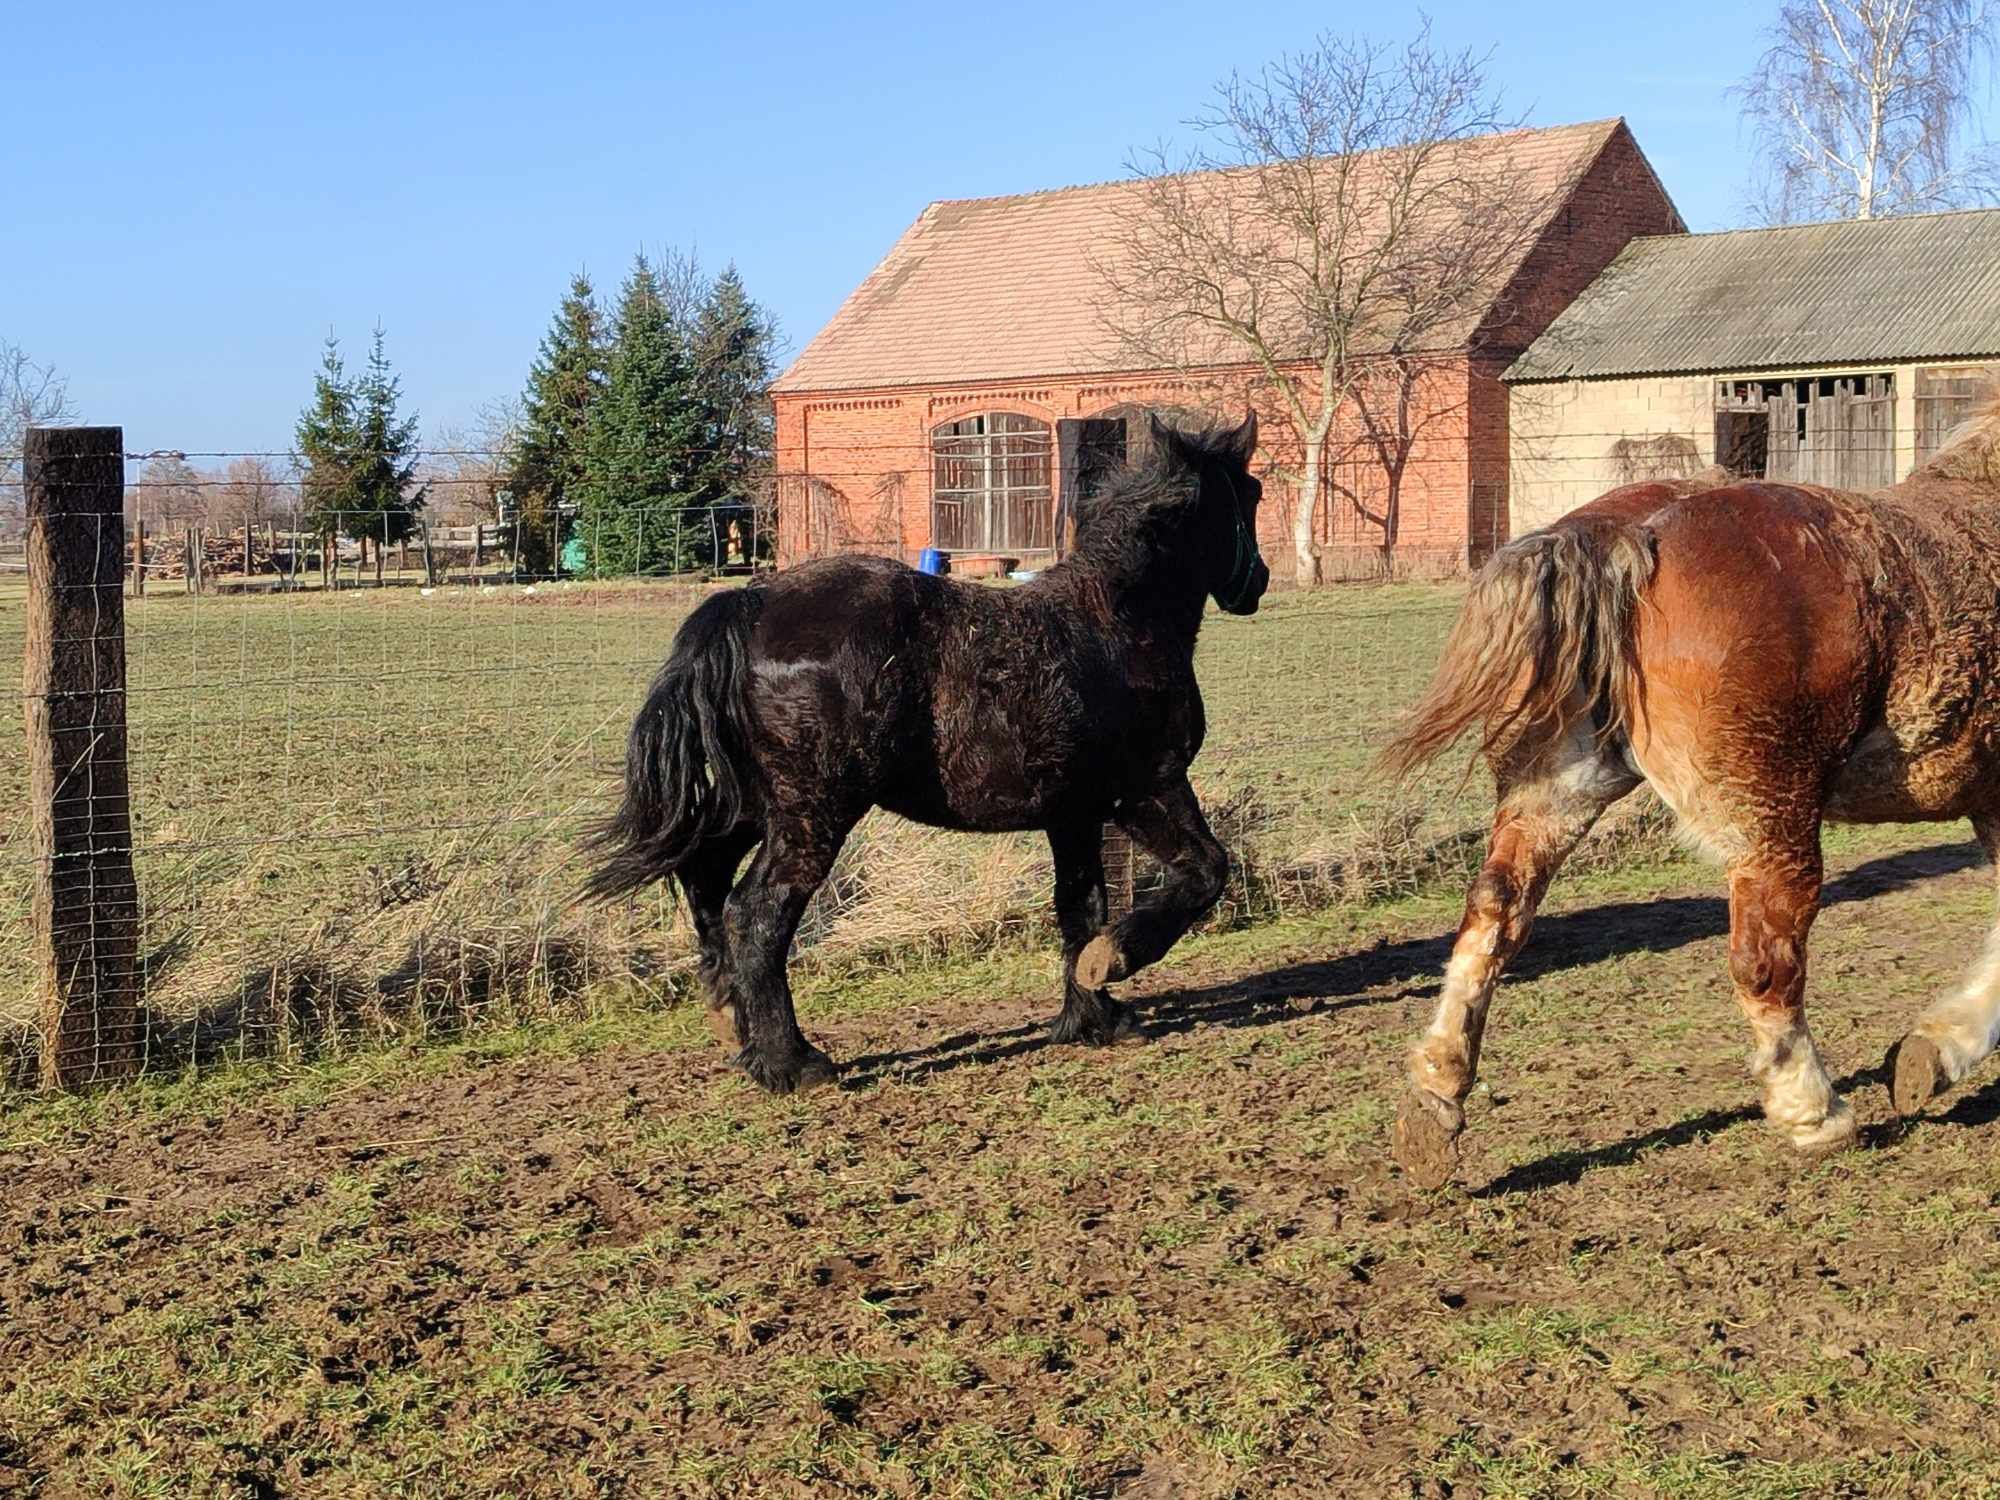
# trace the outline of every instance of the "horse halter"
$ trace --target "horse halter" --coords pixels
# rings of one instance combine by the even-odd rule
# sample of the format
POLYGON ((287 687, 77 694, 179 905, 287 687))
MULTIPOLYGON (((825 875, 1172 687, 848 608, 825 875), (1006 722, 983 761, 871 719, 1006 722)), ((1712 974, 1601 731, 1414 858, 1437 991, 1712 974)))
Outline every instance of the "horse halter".
POLYGON ((1259 559, 1257 543, 1246 524, 1233 478, 1224 471, 1223 476, 1231 492, 1231 512, 1234 524, 1234 538, 1235 550, 1230 575, 1223 588, 1215 593, 1217 604, 1226 611, 1236 613, 1246 601, 1259 559))

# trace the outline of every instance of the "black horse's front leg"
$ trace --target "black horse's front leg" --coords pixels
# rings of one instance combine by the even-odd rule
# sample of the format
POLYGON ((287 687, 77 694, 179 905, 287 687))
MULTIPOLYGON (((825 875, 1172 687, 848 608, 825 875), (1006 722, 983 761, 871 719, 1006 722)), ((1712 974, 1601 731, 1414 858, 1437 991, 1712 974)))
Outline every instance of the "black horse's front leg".
POLYGON ((1156 796, 1127 803, 1117 814, 1119 825, 1163 867, 1164 879, 1160 888, 1107 931, 1092 939, 1076 960, 1075 981, 1089 989, 1129 977, 1162 957, 1185 932, 1213 908, 1227 884, 1228 860, 1226 851, 1210 830, 1191 786, 1182 778, 1177 785, 1156 796))
POLYGON ((788 1093, 835 1081, 838 1071, 830 1059, 807 1041, 797 1023, 786 969, 790 946, 809 899, 827 877, 851 823, 834 828, 800 819, 772 817, 757 855, 725 904, 724 919, 736 1020, 744 1044, 734 1064, 769 1092, 788 1093))
POLYGON ((1058 1043, 1084 1042, 1106 1045, 1139 1034, 1132 1012, 1100 987, 1086 987, 1077 982, 1077 957, 1106 923, 1107 906, 1101 844, 1102 824, 1091 820, 1051 828, 1048 832, 1055 870, 1054 901, 1064 949, 1064 999, 1062 1009, 1051 1025, 1051 1039, 1058 1043))

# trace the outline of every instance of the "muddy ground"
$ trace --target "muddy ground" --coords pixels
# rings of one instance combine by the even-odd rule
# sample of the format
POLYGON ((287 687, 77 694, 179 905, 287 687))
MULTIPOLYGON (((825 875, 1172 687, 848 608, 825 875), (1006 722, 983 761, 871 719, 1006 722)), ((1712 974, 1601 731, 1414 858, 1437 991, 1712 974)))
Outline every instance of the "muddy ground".
POLYGON ((849 1067, 840 1091, 769 1101, 728 1072, 685 1012, 523 1033, 274 1075, 268 1068, 69 1103, 14 1103, 0 1128, 0 1493, 188 1495, 1771 1495, 2000 1494, 2000 1090, 1990 1066, 1907 1132, 1892 1128, 1878 1062, 1916 1007, 1969 959, 1990 920, 1992 877, 1966 844, 1845 856, 1815 937, 1815 1030, 1866 1124, 1866 1148, 1807 1164, 1759 1125, 1723 964, 1725 915, 1715 875, 1692 867, 1559 893, 1497 1009, 1457 1192, 1417 1193, 1385 1161, 1402 1052, 1436 990, 1453 896, 1197 940, 1138 986, 1151 1042, 1106 1053, 1045 1047, 1049 955, 810 987, 807 1028, 849 1067))

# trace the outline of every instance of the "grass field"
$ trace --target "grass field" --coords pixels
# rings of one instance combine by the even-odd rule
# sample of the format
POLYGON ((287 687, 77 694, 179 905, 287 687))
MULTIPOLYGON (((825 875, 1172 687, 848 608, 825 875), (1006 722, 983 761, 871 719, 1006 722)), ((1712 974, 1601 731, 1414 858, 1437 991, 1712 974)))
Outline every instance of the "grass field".
MULTIPOLYGON (((1257 620, 1211 626, 1200 662, 1214 729, 1198 777, 1242 858, 1237 922, 1190 939, 1132 988, 1147 1044, 1100 1051, 1046 1045, 1057 980, 1032 847, 874 827, 817 917, 798 989, 806 1029, 846 1066, 839 1089, 772 1100, 726 1069, 692 1006, 665 1005, 676 939, 657 904, 606 918, 571 911, 573 830, 600 805, 632 701, 693 595, 661 589, 146 602, 132 611, 133 717, 154 1003, 237 1041, 202 1066, 75 1098, 0 1095, 0 1491, 53 1496, 1266 1496, 2000 1496, 2000 1096, 1987 1069, 1911 1128, 1891 1124, 1876 1062, 1922 1001, 1950 982, 1992 918, 1992 878, 1958 828, 1836 833, 1812 958, 1813 1028, 1864 1123, 1864 1149, 1806 1162, 1758 1124, 1728 979, 1719 877, 1643 835, 1567 872, 1498 1001, 1457 1191, 1419 1194, 1386 1163, 1385 1132, 1450 940, 1480 788, 1392 795, 1363 772, 1381 725, 1420 685, 1455 601, 1448 590, 1354 590, 1275 600, 1257 620), (313 1043, 243 1060, 244 1011, 288 966, 349 1007, 313 1043)), ((15 832, 0 864, 20 889, 15 832)), ((162 1045, 202 1052, 192 1026, 162 1045)))
MULTIPOLYGON (((127 605, 130 716, 149 1003, 183 1023, 163 1045, 176 1055, 263 1029, 344 1018, 378 1032, 473 1008, 514 1018, 575 1010, 672 975, 684 949, 664 900, 611 916, 574 911, 576 833, 609 806, 629 718, 699 587, 543 586, 197 598, 165 591, 127 605)), ((1272 599, 1256 619, 1211 618, 1199 658, 1212 728, 1197 777, 1223 831, 1257 873, 1260 906, 1317 904, 1362 876, 1351 856, 1385 838, 1406 849, 1480 816, 1464 798, 1385 817, 1387 793, 1364 769, 1385 722, 1420 686, 1457 601, 1451 589, 1385 587, 1272 599)), ((1048 900, 1041 841, 951 836, 879 819, 867 825, 806 928, 807 945, 822 953, 933 954, 1039 926, 1048 900)), ((28 916, 24 827, 0 831, 0 908, 20 931, 28 916)), ((33 981, 24 943, 0 944, 0 1014, 25 1015, 33 981)), ((0 660, 19 656, 19 594, 0 600, 0 660)), ((13 757, 0 795, 20 803, 24 766, 13 757)))

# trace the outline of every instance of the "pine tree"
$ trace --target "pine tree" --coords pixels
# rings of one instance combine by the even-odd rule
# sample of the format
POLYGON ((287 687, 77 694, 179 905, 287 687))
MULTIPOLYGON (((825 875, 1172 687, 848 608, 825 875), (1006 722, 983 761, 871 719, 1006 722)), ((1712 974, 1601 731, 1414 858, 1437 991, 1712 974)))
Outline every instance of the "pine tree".
POLYGON ((542 341, 522 401, 523 417, 519 443, 508 481, 516 512, 516 554, 522 566, 534 572, 546 571, 553 561, 561 506, 581 499, 586 470, 585 437, 589 414, 606 385, 603 315, 588 277, 576 274, 542 341))
POLYGON ((354 490, 355 504, 347 534, 374 546, 377 581, 382 572, 382 548, 405 540, 417 532, 427 489, 415 482, 418 419, 399 414, 400 382, 386 359, 383 329, 378 325, 374 331, 367 372, 358 385, 359 408, 354 490))
POLYGON ((329 332, 324 348, 320 370, 315 378, 313 401, 301 414, 294 433, 301 465, 300 493, 307 523, 324 543, 349 530, 350 519, 361 507, 357 485, 360 442, 356 388, 346 375, 337 339, 329 332))
POLYGON ((690 337, 695 365, 695 388, 702 415, 704 452, 699 488, 725 524, 741 530, 745 555, 769 554, 775 540, 753 524, 758 493, 770 470, 775 433, 768 389, 773 378, 775 327, 766 312, 749 298, 733 263, 716 278, 695 317, 690 337))
POLYGON ((685 344, 668 311, 655 272, 642 254, 622 289, 605 389, 590 407, 585 434, 585 473, 579 496, 579 526, 589 570, 597 576, 680 571, 693 565, 707 545, 708 517, 687 514, 701 499, 697 469, 702 438, 702 421, 685 344))

